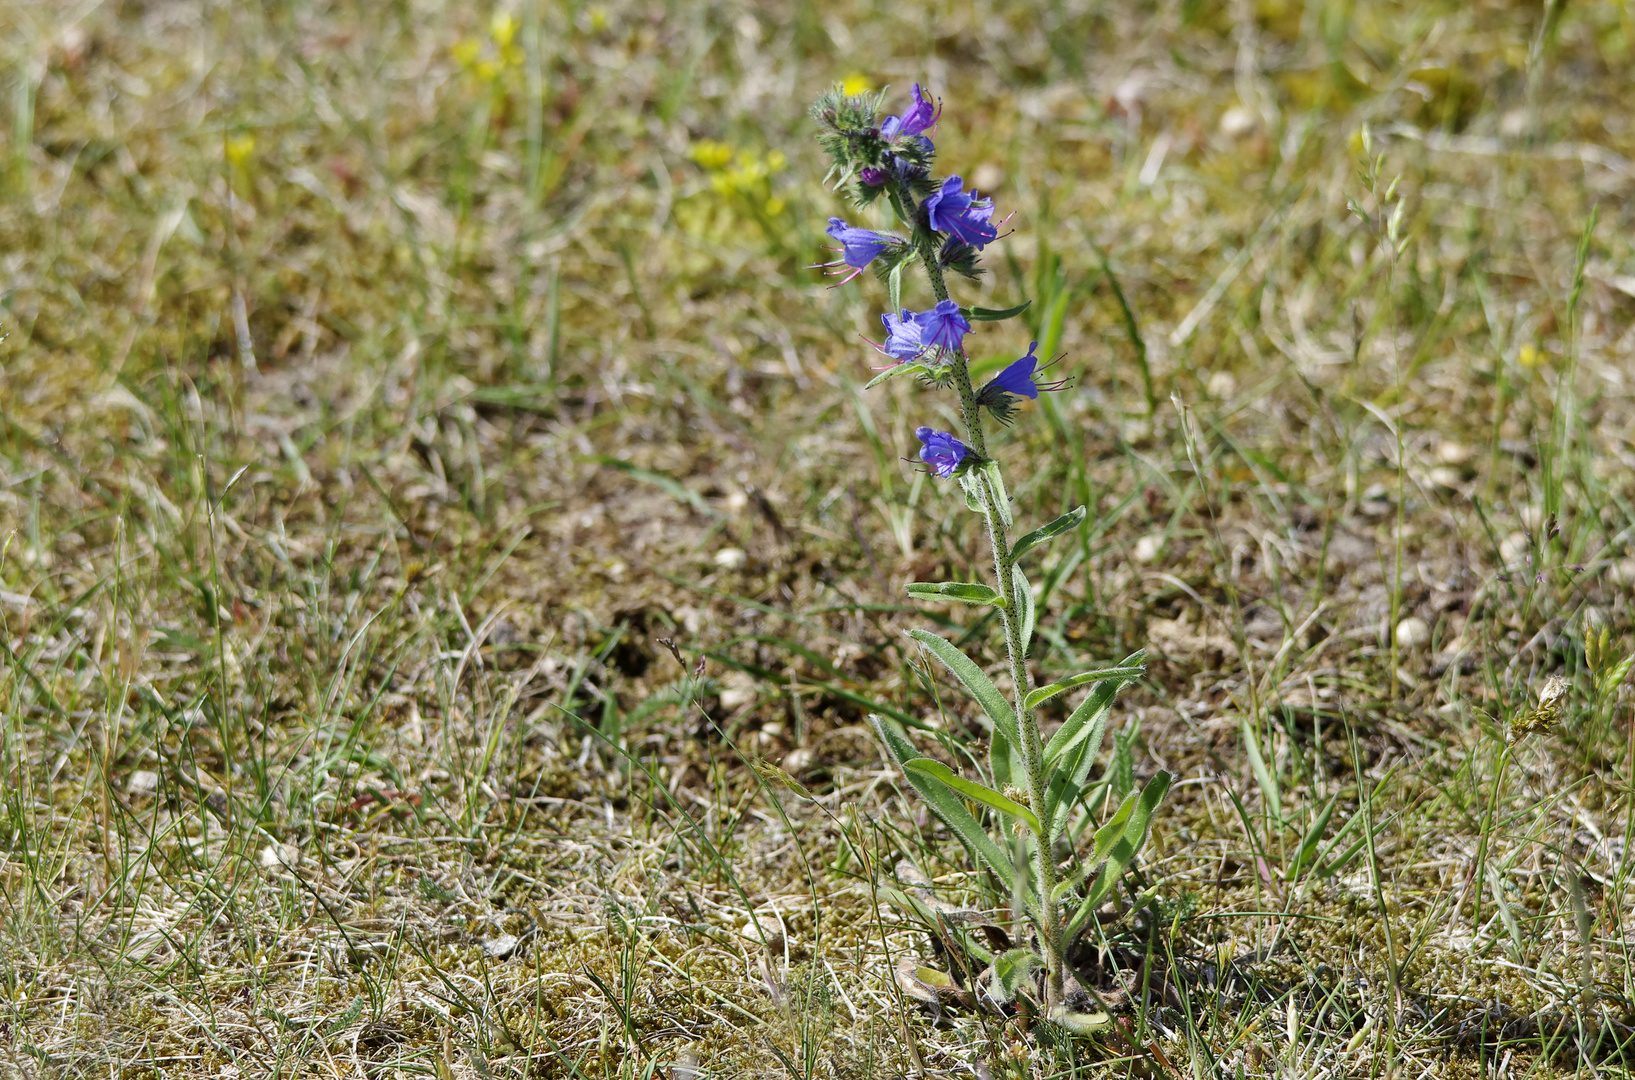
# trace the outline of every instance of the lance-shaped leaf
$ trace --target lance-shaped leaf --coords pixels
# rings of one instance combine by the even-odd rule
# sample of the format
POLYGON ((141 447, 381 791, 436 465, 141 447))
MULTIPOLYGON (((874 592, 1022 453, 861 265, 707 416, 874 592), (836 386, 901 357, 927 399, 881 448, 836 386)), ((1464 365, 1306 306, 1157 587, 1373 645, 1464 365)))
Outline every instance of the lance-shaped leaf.
POLYGON ((890 311, 896 313, 901 311, 901 284, 904 262, 898 261, 889 271, 887 284, 890 301, 890 311))
POLYGON ((994 461, 986 461, 981 468, 982 474, 991 486, 995 505, 1000 520, 1007 529, 1013 526, 1013 521, 1008 494, 998 463, 994 461))
POLYGON ((1121 832, 1108 850, 1107 858, 1083 902, 1064 932, 1063 944, 1071 943, 1083 929, 1091 915, 1117 883, 1137 855, 1147 839, 1149 825, 1153 814, 1169 789, 1173 777, 1166 771, 1161 771, 1146 784, 1121 832))
POLYGON ((1013 582, 1013 593, 1016 606, 1015 616, 1019 625, 1022 654, 1026 655, 1029 649, 1034 631, 1036 618, 1035 601, 1031 586, 1019 567, 1012 565, 1011 570, 1013 582))
POLYGON ((978 307, 961 308, 961 313, 973 321, 1004 321, 1024 313, 1031 304, 1031 300, 1013 307, 1002 309, 994 309, 978 307))
POLYGON ((867 390, 898 376, 906 373, 925 374, 929 370, 925 365, 913 362, 899 362, 888 367, 875 376, 863 388, 867 390))
POLYGON ((958 796, 948 787, 922 774, 907 768, 905 763, 921 758, 919 752, 905 737, 895 723, 875 714, 869 714, 869 720, 894 760, 904 771, 905 776, 931 809, 951 828, 972 853, 981 859, 996 875, 1008 890, 1014 890, 1014 871, 1009 856, 994 841, 975 819, 958 796))
POLYGON ((1020 538, 1011 550, 1009 558, 1013 563, 1034 546, 1046 542, 1075 528, 1086 519, 1087 511, 1083 505, 1020 538))
POLYGON ((909 582, 906 587, 910 596, 924 600, 943 600, 975 605, 1004 606, 1002 599, 997 592, 988 586, 976 583, 956 582, 909 582))
POLYGON ((1026 824, 1036 834, 1041 831, 1038 819, 1030 809, 979 783, 963 778, 940 762, 926 758, 917 758, 902 763, 905 770, 909 770, 931 778, 953 790, 988 806, 1026 824))
MULTIPOLYGON (((1094 688, 1053 735, 1045 748, 1044 759, 1048 764, 1053 764, 1080 743, 1086 741, 1093 743, 1089 750, 1089 756, 1092 760, 1099 749, 1105 729, 1107 713, 1118 690, 1131 679, 1120 678, 1106 680, 1094 688)), ((1123 660, 1118 667, 1127 669, 1144 670, 1145 650, 1139 650, 1123 660)))
POLYGON ((1052 897, 1058 902, 1079 886, 1105 862, 1114 844, 1122 835, 1137 804, 1138 796, 1132 792, 1113 815, 1094 834, 1091 851, 1072 874, 1062 879, 1053 890, 1052 897))
POLYGON ((1031 710, 1053 697, 1086 683, 1109 679, 1118 679, 1130 681, 1141 676, 1144 672, 1144 667, 1138 666, 1122 666, 1095 670, 1077 674, 1066 679, 1031 691, 1024 700, 1024 708, 1031 710))
POLYGON ((947 640, 923 630, 916 629, 909 632, 909 636, 923 645, 959 680, 977 701, 987 716, 1013 747, 1021 746, 1017 721, 1011 705, 988 677, 972 660, 947 640))

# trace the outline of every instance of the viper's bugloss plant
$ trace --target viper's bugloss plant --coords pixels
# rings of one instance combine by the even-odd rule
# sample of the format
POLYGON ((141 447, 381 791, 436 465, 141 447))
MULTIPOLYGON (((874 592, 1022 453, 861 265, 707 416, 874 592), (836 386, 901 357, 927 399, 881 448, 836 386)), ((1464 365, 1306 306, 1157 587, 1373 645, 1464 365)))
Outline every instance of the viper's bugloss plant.
MULTIPOLYGON (((994 584, 914 582, 907 589, 916 598, 994 607, 999 614, 1008 659, 1009 699, 972 659, 945 639, 920 629, 910 632, 979 702, 990 736, 988 775, 975 781, 920 753, 897 722, 871 715, 875 730, 912 785, 1011 898, 1025 942, 996 953, 971 940, 969 950, 988 965, 974 987, 978 1001, 1003 1009, 1020 994, 1042 991, 1046 1016, 1069 1030, 1087 1031, 1108 1020, 1073 976, 1075 950, 1093 915, 1119 884, 1147 838, 1149 824, 1172 779, 1161 771, 1094 830, 1086 851, 1073 851, 1112 776, 1089 780, 1117 690, 1143 675, 1143 651, 1111 666, 1035 687, 1026 662, 1035 622, 1034 595, 1020 563, 1031 550, 1082 525, 1088 512, 1081 506, 1012 542, 1013 519, 1000 465, 987 443, 983 412, 1008 425, 1020 400, 1065 387, 1066 381, 1038 382, 1037 342, 978 391, 973 387, 964 343, 975 322, 1003 322, 1028 306, 999 310, 961 306, 948 295, 948 273, 978 279, 980 251, 998 237, 994 203, 953 176, 936 179, 933 131, 942 110, 916 84, 911 108, 881 119, 884 94, 846 94, 843 86, 821 96, 811 110, 831 166, 827 179, 861 209, 884 202, 908 236, 900 237, 830 219, 829 234, 841 243, 843 259, 820 266, 849 268, 846 282, 871 267, 888 289, 887 336, 877 348, 893 361, 868 386, 905 374, 919 375, 926 386, 957 392, 964 431, 958 435, 920 425, 918 458, 935 477, 960 483, 968 508, 982 516, 993 555, 994 584), (1089 694, 1047 741, 1042 736, 1036 709, 1050 698, 1088 684, 1089 694), (934 297, 931 308, 919 312, 902 306, 904 269, 917 263, 934 297)), ((923 912, 933 924, 983 918, 942 905, 923 912)), ((897 894, 908 907, 920 904, 905 892, 897 894)))

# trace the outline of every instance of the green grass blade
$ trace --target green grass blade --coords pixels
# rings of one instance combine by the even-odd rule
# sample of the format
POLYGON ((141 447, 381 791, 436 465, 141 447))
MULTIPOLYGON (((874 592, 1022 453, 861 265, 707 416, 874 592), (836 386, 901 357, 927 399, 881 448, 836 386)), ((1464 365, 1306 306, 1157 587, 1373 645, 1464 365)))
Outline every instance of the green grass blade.
POLYGON ((1268 768, 1262 755, 1256 738, 1246 715, 1240 715, 1240 732, 1243 744, 1253 772, 1274 821, 1281 825, 1283 818, 1279 786, 1275 777, 1268 768))

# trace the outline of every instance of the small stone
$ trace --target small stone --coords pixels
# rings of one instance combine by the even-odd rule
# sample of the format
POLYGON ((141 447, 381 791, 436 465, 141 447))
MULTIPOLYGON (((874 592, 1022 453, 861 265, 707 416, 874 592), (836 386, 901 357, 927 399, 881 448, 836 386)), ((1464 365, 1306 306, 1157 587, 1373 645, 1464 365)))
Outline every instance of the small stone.
POLYGON ((791 751, 783 758, 782 765, 784 771, 797 778, 813 768, 817 760, 815 752, 809 748, 801 747, 791 751))
POLYGON ((130 775, 127 782, 127 790, 131 795, 150 796, 156 793, 159 782, 159 776, 157 772, 149 770, 134 770, 130 775))
POLYGON ((1459 469, 1449 466, 1439 466, 1430 470, 1429 479, 1434 486, 1451 491, 1458 490, 1463 483, 1463 477, 1459 469))
POLYGON ((728 710, 735 710, 755 700, 756 694, 753 686, 743 685, 726 686, 719 694, 719 699, 721 707, 728 710))
POLYGON ((1635 584, 1635 558, 1624 558, 1613 563, 1607 570, 1609 579, 1615 584, 1627 586, 1635 584))
POLYGON ((1501 541, 1499 549, 1500 558, 1505 568, 1510 569, 1518 568, 1530 551, 1531 545, 1527 536, 1520 532, 1513 532, 1501 541))
POLYGON ((1219 124, 1221 132, 1228 137, 1236 139, 1250 133, 1257 124, 1253 113, 1242 105, 1234 105, 1223 113, 1219 124))
POLYGON ((1004 169, 994 162, 984 162, 977 167, 971 177, 971 186, 984 195, 990 194, 1005 182, 1006 176, 1004 169))
POLYGON ((1150 563, 1156 560, 1160 554, 1165 542, 1165 537, 1163 533, 1153 533, 1141 537, 1134 546, 1133 556, 1136 561, 1142 563, 1150 563))
POLYGON ((1416 649, 1427 645, 1431 639, 1431 629, 1426 620, 1417 616, 1411 616, 1400 621, 1395 629, 1395 639, 1399 648, 1408 649, 1416 649))
POLYGON ((720 549, 713 557, 714 564, 723 569, 733 570, 741 568, 747 563, 747 553, 743 550, 734 546, 720 549))
POLYGON ((274 843, 265 846, 260 853, 259 860, 264 869, 292 868, 298 865, 301 858, 299 848, 292 844, 284 843, 274 843))
POLYGON ((1435 455, 1438 462, 1443 465, 1458 467, 1466 464, 1472 459, 1474 452, 1471 447, 1456 442, 1444 440, 1438 444, 1435 455))
POLYGON ((1237 389, 1237 381, 1231 373, 1224 371, 1217 371, 1211 374, 1207 384, 1207 389, 1210 396, 1217 400, 1224 400, 1233 396, 1237 389))
POLYGON ((517 948, 519 941, 515 935, 503 934, 496 937, 484 939, 481 944, 483 952, 492 959, 503 959, 511 955, 517 948))

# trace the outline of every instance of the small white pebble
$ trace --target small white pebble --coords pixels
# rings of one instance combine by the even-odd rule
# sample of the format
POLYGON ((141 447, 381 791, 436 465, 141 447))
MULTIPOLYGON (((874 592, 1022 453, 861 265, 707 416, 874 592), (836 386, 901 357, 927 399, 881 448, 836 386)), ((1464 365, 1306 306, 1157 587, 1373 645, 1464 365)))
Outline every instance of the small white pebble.
POLYGON ((1461 466, 1470 461, 1473 456, 1474 452, 1470 447, 1456 442, 1443 440, 1436 449, 1436 458, 1439 463, 1450 466, 1461 466))
POLYGON ((149 770, 135 770, 130 774, 127 784, 127 790, 130 794, 147 796, 154 794, 157 790, 159 782, 159 776, 157 772, 149 770))
POLYGON ((1449 466, 1439 466, 1430 470, 1429 477, 1432 484, 1440 488, 1448 490, 1458 490, 1464 481, 1459 469, 1449 466))
POLYGON ((1230 138, 1239 138, 1251 132, 1256 125, 1255 115, 1242 105, 1234 105, 1224 112, 1220 121, 1220 131, 1230 138))
POLYGON ((264 847, 260 853, 259 860, 262 868, 273 869, 281 867, 293 868, 300 863, 300 851, 295 845, 282 843, 273 843, 264 847))
POLYGON ((734 710, 748 704, 754 700, 756 696, 755 690, 749 686, 728 686, 721 691, 719 697, 720 704, 723 709, 734 710))
POLYGON ((1150 563, 1157 559, 1164 545, 1165 535, 1161 533, 1152 533, 1138 538, 1133 551, 1133 556, 1136 561, 1142 563, 1150 563))
POLYGON ((984 195, 990 194, 1004 183, 1006 176, 1004 169, 995 163, 991 162, 985 162, 977 166, 971 177, 971 186, 984 195))
POLYGON ((503 934, 496 937, 484 939, 482 943, 482 948, 485 954, 491 958, 502 959, 514 952, 518 944, 518 937, 508 934, 503 934))
POLYGON ((734 547, 729 547, 719 550, 713 557, 714 565, 724 569, 740 569, 747 563, 747 553, 741 549, 734 547))
POLYGON ((1410 649, 1417 649, 1429 643, 1431 638, 1431 629, 1426 620, 1417 616, 1411 616, 1400 621, 1395 629, 1395 638, 1399 648, 1410 649))
POLYGON ((1217 371, 1212 373, 1207 383, 1207 389, 1210 396, 1217 400, 1224 400, 1230 398, 1237 392, 1237 381, 1231 373, 1224 371, 1217 371))

